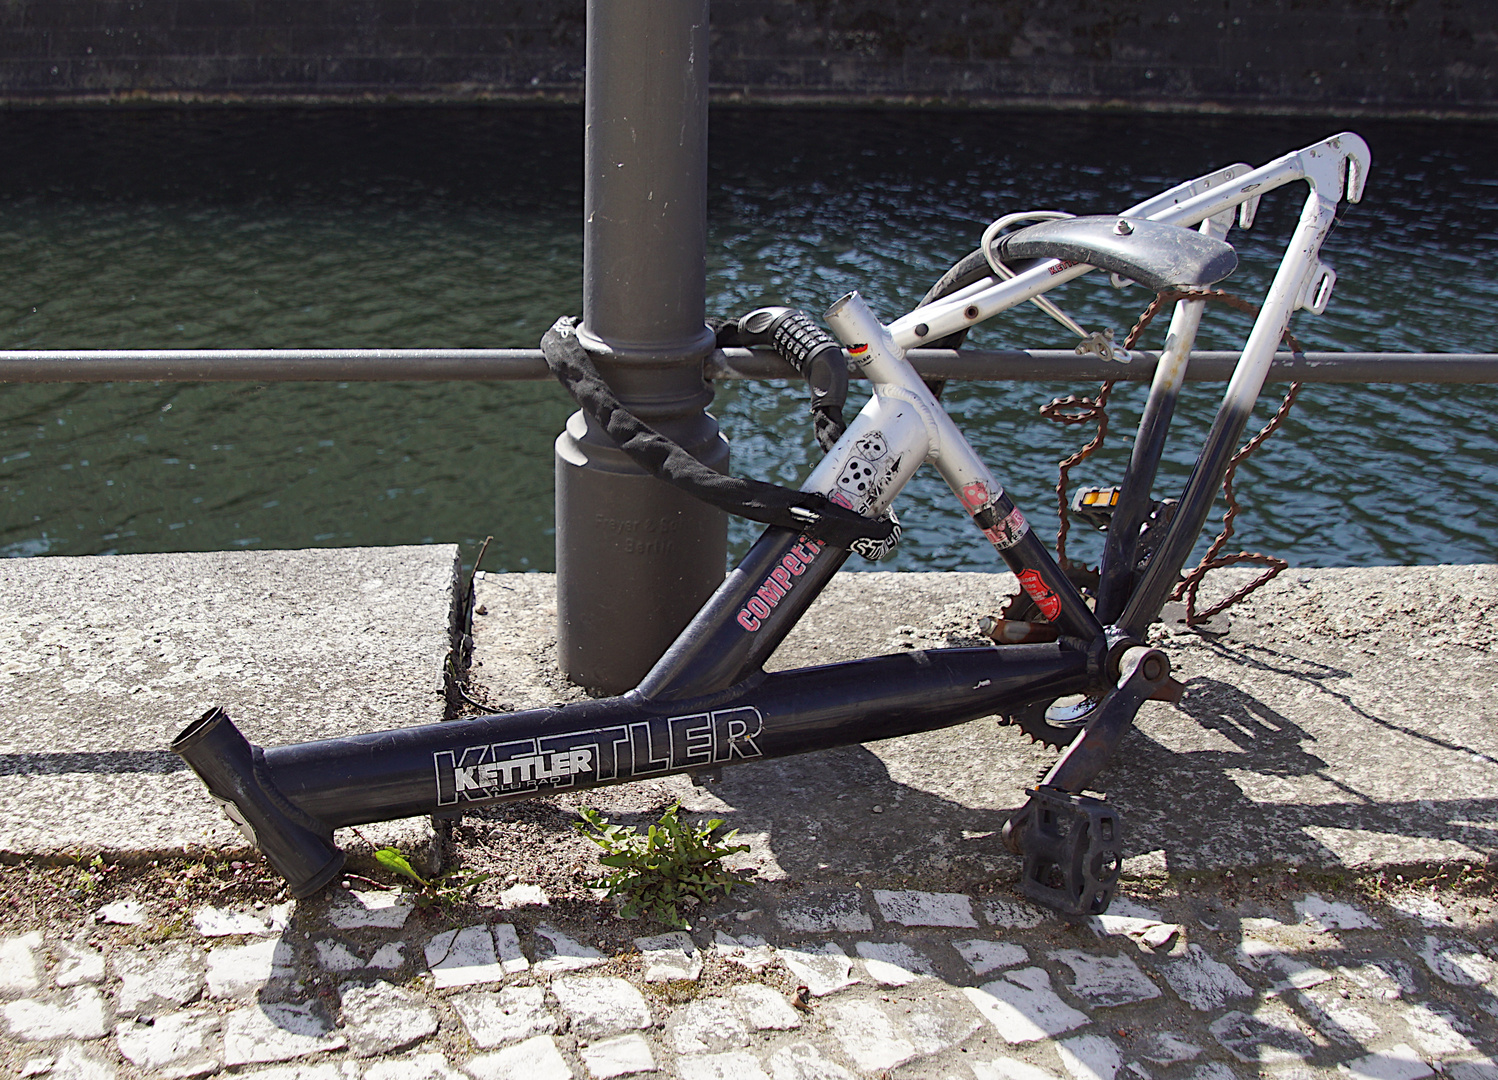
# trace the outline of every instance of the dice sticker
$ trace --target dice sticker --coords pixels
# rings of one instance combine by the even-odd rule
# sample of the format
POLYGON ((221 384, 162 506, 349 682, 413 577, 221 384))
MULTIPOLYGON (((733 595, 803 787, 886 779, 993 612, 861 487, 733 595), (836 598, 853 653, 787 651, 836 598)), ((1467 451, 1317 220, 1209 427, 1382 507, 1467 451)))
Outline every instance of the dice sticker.
POLYGON ((875 431, 867 434, 855 442, 855 450, 858 455, 869 461, 877 461, 887 453, 887 444, 882 433, 875 431))
POLYGON ((861 500, 867 499, 872 492, 876 471, 871 462, 856 456, 850 458, 841 471, 837 480, 837 487, 861 500))

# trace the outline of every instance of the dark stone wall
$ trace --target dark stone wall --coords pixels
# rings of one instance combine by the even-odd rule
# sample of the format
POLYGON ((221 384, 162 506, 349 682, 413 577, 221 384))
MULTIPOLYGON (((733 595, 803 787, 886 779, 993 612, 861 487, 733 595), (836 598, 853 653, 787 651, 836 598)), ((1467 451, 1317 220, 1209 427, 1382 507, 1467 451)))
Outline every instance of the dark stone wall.
MULTIPOLYGON (((713 0, 711 75, 716 100, 849 103, 876 102, 1400 114, 1498 115, 1498 19, 1491 0, 748 0, 713 0)), ((585 0, 0 0, 0 100, 16 103, 100 101, 575 100, 581 95, 585 0)))

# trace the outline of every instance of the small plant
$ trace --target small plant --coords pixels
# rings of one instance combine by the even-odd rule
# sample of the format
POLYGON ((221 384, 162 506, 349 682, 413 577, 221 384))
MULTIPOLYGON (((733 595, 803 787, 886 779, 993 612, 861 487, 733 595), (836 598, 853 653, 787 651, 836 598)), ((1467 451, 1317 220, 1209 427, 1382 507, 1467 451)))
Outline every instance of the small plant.
POLYGON ((405 856, 396 848, 386 847, 375 851, 375 858, 383 866, 413 883, 415 888, 407 887, 417 906, 423 909, 470 900, 479 885, 493 875, 486 873, 472 873, 455 870, 429 880, 418 875, 405 856))
POLYGON ((712 892, 720 890, 727 896, 740 880, 721 867, 721 860, 729 855, 750 850, 747 844, 729 845, 738 830, 714 837, 724 821, 715 818, 698 827, 679 821, 680 803, 673 803, 642 836, 636 828, 612 824, 597 811, 585 807, 578 812, 583 820, 573 826, 607 853, 599 860, 612 870, 593 885, 608 890, 608 897, 623 897, 620 914, 629 919, 641 914, 678 929, 688 928, 678 906, 707 900, 712 892))
POLYGON ((98 880, 110 869, 105 863, 101 855, 95 854, 87 864, 87 868, 79 868, 79 882, 84 893, 91 894, 95 892, 98 880))

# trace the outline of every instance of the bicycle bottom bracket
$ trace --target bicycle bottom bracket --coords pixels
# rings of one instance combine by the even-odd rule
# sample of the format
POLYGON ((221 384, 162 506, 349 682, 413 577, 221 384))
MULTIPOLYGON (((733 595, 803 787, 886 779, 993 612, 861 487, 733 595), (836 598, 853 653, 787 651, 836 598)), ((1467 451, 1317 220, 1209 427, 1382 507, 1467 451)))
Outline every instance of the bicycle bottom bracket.
POLYGON ((1106 911, 1116 889, 1122 862, 1122 819, 1118 812, 1100 800, 1042 785, 1028 791, 1029 801, 1017 816, 1021 819, 1019 843, 1023 856, 1021 891, 1025 896, 1061 914, 1082 916, 1098 915, 1106 911))

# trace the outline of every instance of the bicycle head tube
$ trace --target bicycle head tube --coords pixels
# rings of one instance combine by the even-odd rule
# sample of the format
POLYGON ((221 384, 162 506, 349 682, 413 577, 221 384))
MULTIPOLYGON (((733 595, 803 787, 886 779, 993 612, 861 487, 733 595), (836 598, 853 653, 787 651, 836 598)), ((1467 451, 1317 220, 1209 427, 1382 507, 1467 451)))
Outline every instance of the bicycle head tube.
POLYGON ((318 892, 337 875, 344 863, 344 853, 333 844, 331 830, 297 808, 278 791, 263 767, 263 751, 249 743, 221 708, 215 707, 184 729, 169 747, 182 757, 250 843, 260 850, 287 882, 294 897, 303 898, 318 892))

